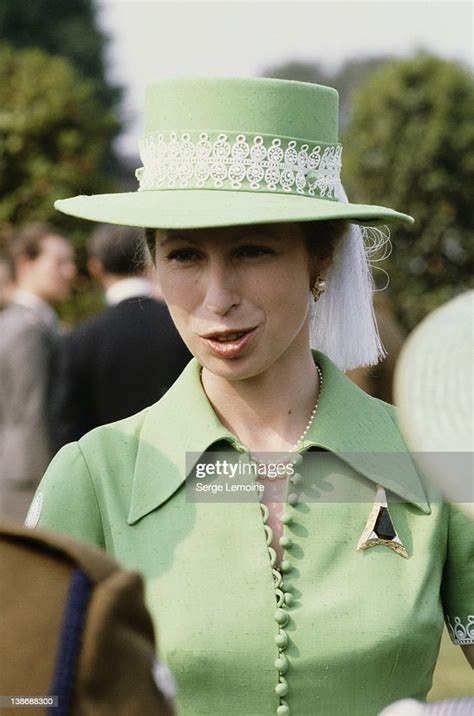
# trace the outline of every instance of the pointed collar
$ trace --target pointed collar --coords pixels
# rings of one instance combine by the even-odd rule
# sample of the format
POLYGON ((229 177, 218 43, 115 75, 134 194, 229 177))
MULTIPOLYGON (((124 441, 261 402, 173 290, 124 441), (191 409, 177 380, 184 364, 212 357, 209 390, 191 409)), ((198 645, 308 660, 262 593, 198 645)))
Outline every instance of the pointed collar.
POLYGON ((134 478, 128 523, 132 524, 166 500, 176 491, 186 478, 186 453, 201 454, 218 441, 225 440, 236 446, 236 439, 219 420, 204 392, 200 378, 201 365, 193 358, 173 385, 160 400, 149 408, 146 414, 140 436, 134 474, 134 478))
MULTIPOLYGON (((318 447, 337 453, 348 464, 375 484, 379 484, 418 507, 422 512, 429 514, 430 510, 420 477, 410 457, 391 412, 391 407, 367 395, 339 370, 324 354, 314 351, 314 358, 324 374, 317 413, 303 444, 303 449, 318 447), (403 453, 403 470, 394 459, 384 460, 380 455, 384 453, 403 453)), ((200 378, 200 364, 193 358, 178 379, 162 399, 146 411, 141 431, 135 467, 128 523, 133 524, 167 500, 186 479, 186 453, 201 454, 218 441, 225 440, 235 447, 238 443, 236 438, 219 420, 204 392, 200 378)))
POLYGON ((395 420, 395 408, 367 394, 334 365, 328 357, 317 351, 313 351, 314 360, 320 367, 323 377, 317 412, 304 441, 303 448, 318 447, 337 453, 340 458, 369 480, 391 491, 427 514, 431 512, 422 480, 417 470, 395 420))

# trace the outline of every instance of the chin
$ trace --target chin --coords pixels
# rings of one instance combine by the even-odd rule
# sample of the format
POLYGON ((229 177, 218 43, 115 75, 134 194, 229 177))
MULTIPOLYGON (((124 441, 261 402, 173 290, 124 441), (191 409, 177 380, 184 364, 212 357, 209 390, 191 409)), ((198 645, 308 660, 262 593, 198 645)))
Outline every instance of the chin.
POLYGON ((255 356, 243 356, 230 359, 225 359, 210 355, 201 356, 199 354, 196 359, 210 372, 214 375, 229 381, 243 380, 253 378, 264 372, 268 366, 255 356))

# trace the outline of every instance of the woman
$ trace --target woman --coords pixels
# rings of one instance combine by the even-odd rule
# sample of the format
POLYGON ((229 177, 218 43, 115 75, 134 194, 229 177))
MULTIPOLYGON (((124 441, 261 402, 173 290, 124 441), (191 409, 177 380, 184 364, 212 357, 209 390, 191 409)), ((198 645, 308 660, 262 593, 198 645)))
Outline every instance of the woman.
POLYGON ((102 546, 126 566, 143 571, 147 586, 147 602, 159 630, 160 651, 177 678, 180 714, 376 714, 386 705, 405 696, 423 699, 430 687, 443 624, 442 593, 445 616, 467 632, 456 641, 473 642, 467 634, 473 586, 466 562, 474 549, 461 515, 432 499, 406 453, 391 407, 364 394, 340 370, 376 362, 382 351, 373 320, 370 277, 360 230, 345 221, 413 221, 410 217, 383 207, 352 205, 345 200, 339 178, 341 149, 337 141, 337 93, 328 87, 272 80, 208 80, 164 80, 148 88, 139 193, 72 198, 55 204, 62 211, 88 219, 144 226, 172 318, 195 358, 160 402, 132 418, 94 430, 78 442, 63 448, 49 468, 30 511, 29 522, 62 530, 102 546))

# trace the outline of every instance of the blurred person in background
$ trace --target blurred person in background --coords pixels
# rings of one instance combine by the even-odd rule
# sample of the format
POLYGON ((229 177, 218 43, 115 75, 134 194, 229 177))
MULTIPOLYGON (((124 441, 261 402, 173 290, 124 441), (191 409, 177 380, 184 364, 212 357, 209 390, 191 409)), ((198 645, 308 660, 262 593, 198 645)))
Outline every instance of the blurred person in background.
POLYGON ((139 231, 126 227, 103 225, 93 234, 88 247, 89 255, 88 268, 90 273, 103 287, 108 308, 101 314, 86 321, 62 339, 60 351, 58 389, 55 399, 55 430, 58 446, 77 440, 94 427, 124 418, 145 408, 160 398, 174 382, 191 358, 172 321, 164 301, 156 300, 156 288, 149 275, 150 267, 143 237, 139 231))
POLYGON ((0 257, 0 310, 6 307, 10 301, 13 288, 13 281, 10 267, 8 259, 5 257, 0 257))
POLYGON ((12 238, 9 247, 13 285, 9 303, 0 315, 0 514, 23 520, 30 502, 45 468, 53 455, 51 432, 51 393, 53 386, 56 352, 59 336, 58 318, 53 306, 69 296, 76 272, 72 246, 57 228, 49 224, 33 223, 24 226, 12 238))

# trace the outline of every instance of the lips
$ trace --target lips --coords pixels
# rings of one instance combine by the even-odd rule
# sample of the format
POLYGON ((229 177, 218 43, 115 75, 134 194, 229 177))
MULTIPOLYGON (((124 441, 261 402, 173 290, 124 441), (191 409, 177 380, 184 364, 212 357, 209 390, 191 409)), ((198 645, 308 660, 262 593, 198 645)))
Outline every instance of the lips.
POLYGON ((201 336, 201 338, 211 352, 218 357, 233 358, 241 354, 253 337, 256 328, 240 330, 231 330, 219 332, 205 336, 201 336))
POLYGON ((220 342, 224 342, 233 341, 240 339, 244 334, 245 336, 245 332, 240 332, 232 334, 231 334, 224 336, 216 336, 216 340, 220 342))

